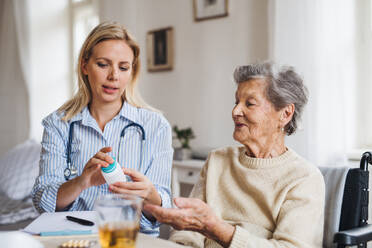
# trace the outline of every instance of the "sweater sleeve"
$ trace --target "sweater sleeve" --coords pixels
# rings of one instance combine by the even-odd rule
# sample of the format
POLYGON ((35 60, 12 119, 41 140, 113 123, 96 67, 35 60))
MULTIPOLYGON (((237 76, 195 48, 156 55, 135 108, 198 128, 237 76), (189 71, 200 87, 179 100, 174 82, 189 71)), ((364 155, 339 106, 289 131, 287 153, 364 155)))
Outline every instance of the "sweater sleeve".
MULTIPOLYGON (((189 231, 173 231, 171 234, 170 239, 171 241, 188 246, 195 247, 204 247, 205 237, 201 234, 197 232, 189 231)), ((189 198, 197 198, 203 200, 204 202, 206 201, 205 192, 206 174, 209 157, 201 171, 198 181, 194 186, 190 194, 189 198)))
POLYGON ((287 193, 287 197, 282 206, 277 221, 276 228, 271 239, 264 239, 251 234, 249 231, 237 226, 231 243, 229 248, 238 248, 242 247, 246 248, 261 247, 302 247, 306 248, 315 247, 322 247, 324 212, 324 207, 325 189, 323 177, 320 173, 315 173, 302 179, 287 193))

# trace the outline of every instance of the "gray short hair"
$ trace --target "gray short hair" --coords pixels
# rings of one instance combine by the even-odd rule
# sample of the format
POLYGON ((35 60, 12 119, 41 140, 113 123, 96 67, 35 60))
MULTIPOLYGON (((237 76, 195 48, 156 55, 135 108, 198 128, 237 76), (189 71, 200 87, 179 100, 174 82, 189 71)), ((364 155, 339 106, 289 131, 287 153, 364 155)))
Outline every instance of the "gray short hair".
POLYGON ((268 84, 266 91, 267 99, 272 103, 276 110, 279 110, 290 104, 294 104, 295 110, 292 119, 284 128, 287 135, 293 134, 296 130, 300 122, 302 111, 308 100, 308 91, 300 75, 295 72, 293 67, 285 66, 278 66, 271 62, 266 62, 262 63, 259 63, 242 66, 237 67, 234 72, 234 79, 236 83, 245 82, 254 79, 265 79, 268 84))

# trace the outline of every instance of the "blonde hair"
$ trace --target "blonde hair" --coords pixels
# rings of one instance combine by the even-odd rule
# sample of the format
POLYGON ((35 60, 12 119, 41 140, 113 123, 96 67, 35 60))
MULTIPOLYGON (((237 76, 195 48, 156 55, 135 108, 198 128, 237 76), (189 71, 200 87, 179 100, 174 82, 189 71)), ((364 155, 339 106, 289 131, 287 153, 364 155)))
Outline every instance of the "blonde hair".
POLYGON ((139 72, 140 70, 140 57, 139 59, 140 49, 137 43, 124 27, 118 23, 114 22, 103 22, 94 28, 87 37, 82 47, 79 55, 77 68, 78 78, 78 92, 58 109, 59 112, 64 112, 64 116, 61 120, 68 121, 78 113, 91 102, 92 98, 91 90, 87 76, 83 74, 82 69, 83 64, 88 61, 92 54, 94 47, 99 43, 106 40, 123 40, 132 49, 134 56, 132 67, 132 76, 122 96, 123 101, 126 101, 133 106, 141 108, 146 108, 153 111, 158 111, 146 103, 141 97, 137 88, 139 72))

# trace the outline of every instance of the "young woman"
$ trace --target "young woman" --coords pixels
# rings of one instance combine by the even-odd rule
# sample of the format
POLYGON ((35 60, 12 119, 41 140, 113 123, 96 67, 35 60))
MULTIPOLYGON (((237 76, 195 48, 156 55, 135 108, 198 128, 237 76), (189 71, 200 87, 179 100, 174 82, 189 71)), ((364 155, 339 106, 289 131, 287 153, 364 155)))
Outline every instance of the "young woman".
MULTIPOLYGON (((116 23, 102 23, 92 30, 83 45, 80 54, 78 64, 78 92, 73 98, 43 120, 44 130, 40 163, 40 172, 32 191, 34 205, 39 212, 92 210, 95 200, 100 194, 119 193, 135 194, 143 198, 145 203, 149 203, 165 207, 171 207, 170 185, 173 150, 171 144, 172 138, 170 125, 164 117, 146 104, 139 95, 136 86, 140 68, 139 47, 125 28, 116 23), (105 167, 113 162, 113 156, 123 168, 124 173, 132 179, 127 182, 118 182, 111 185, 107 185, 101 173, 101 167, 105 167)), ((148 212, 143 212, 141 219, 141 232, 158 236, 159 223, 148 212)))

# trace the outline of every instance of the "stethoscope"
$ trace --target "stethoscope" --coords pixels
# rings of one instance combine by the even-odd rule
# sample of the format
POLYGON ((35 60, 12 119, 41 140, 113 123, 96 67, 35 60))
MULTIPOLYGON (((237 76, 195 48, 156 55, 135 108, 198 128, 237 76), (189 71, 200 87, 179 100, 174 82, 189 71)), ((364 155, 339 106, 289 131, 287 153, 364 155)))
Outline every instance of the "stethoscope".
MULTIPOLYGON (((67 162, 67 166, 64 171, 64 176, 66 180, 66 181, 70 179, 71 176, 76 176, 78 172, 77 167, 71 163, 71 148, 73 132, 74 124, 79 121, 75 121, 71 123, 69 127, 69 134, 67 147, 66 152, 67 162)), ((141 142, 140 163, 140 167, 142 166, 143 156, 143 149, 145 138, 145 133, 144 128, 140 125, 136 123, 132 122, 132 123, 126 125, 122 130, 120 134, 120 138, 119 143, 117 156, 118 156, 117 160, 119 161, 119 155, 121 143, 121 139, 124 138, 126 129, 132 127, 136 127, 141 133, 141 142)))

